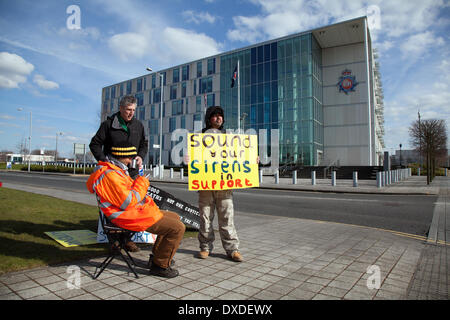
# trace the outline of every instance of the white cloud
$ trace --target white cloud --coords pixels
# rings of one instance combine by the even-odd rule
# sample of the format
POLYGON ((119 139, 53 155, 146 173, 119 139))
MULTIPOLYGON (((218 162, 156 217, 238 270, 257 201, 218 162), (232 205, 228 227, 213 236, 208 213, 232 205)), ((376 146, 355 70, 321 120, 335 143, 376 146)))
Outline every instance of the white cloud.
POLYGON ((195 12, 192 10, 187 10, 182 12, 182 15, 187 22, 192 22, 196 24, 199 24, 205 22, 212 24, 216 21, 216 17, 212 15, 207 12, 195 12))
POLYGON ((162 37, 164 43, 168 48, 167 52, 170 52, 168 57, 176 61, 185 62, 190 61, 209 56, 214 55, 219 53, 220 44, 218 43, 212 38, 204 34, 195 33, 194 31, 184 29, 168 27, 164 29, 162 37))
POLYGON ((14 54, 6 52, 0 52, 0 88, 18 88, 20 83, 25 83, 27 80, 27 76, 34 70, 34 66, 30 63, 24 60, 21 56, 14 54))
POLYGON ((121 60, 126 62, 135 58, 141 58, 146 54, 149 49, 150 45, 150 39, 142 34, 133 32, 127 32, 125 33, 117 34, 113 36, 108 40, 108 44, 111 49, 121 60))
POLYGON ((311 29, 333 23, 367 15, 372 26, 372 35, 374 40, 380 35, 394 38, 419 32, 423 32, 435 23, 440 9, 445 5, 443 0, 434 0, 424 1, 418 0, 402 1, 380 0, 369 4, 366 0, 340 1, 320 0, 314 1, 298 0, 249 0, 255 5, 261 7, 261 11, 258 15, 250 16, 237 16, 233 17, 234 28, 228 31, 228 38, 233 41, 253 42, 265 40, 311 29))
POLYGON ((401 44, 400 47, 404 57, 409 59, 413 56, 416 57, 420 56, 431 48, 436 49, 437 46, 441 46, 446 43, 442 37, 435 37, 433 33, 429 31, 428 31, 412 35, 401 44))
POLYGON ((40 88, 48 90, 55 89, 59 88, 59 84, 55 82, 47 80, 42 75, 36 74, 34 77, 33 82, 37 84, 40 88))

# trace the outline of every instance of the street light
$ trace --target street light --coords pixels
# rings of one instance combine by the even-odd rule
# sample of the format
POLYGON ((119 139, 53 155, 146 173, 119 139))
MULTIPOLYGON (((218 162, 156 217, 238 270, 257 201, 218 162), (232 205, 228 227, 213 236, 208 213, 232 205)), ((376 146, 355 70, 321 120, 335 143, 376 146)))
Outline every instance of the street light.
MULTIPOLYGON (((160 124, 159 145, 159 151, 160 149, 159 156, 159 178, 162 179, 162 133, 163 115, 162 117, 163 111, 163 104, 164 84, 164 74, 160 73, 161 82, 160 83, 161 92, 160 93, 160 124)), ((153 72, 152 68, 148 67, 145 69, 150 72, 153 72)))
POLYGON ((402 165, 402 153, 401 152, 402 144, 399 144, 400 150, 400 168, 402 165))
MULTIPOLYGON (((29 133, 29 149, 28 166, 28 172, 30 172, 30 165, 31 153, 31 149, 32 131, 32 112, 30 109, 30 116, 29 133)), ((18 111, 24 111, 24 109, 22 108, 17 108, 18 111)))

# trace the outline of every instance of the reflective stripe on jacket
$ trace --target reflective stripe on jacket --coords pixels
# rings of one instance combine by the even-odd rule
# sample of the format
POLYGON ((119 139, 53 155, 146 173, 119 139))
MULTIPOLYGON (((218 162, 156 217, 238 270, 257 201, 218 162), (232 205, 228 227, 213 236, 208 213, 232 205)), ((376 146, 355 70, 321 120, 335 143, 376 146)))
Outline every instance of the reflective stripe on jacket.
POLYGON ((125 229, 135 231, 143 231, 147 229, 162 218, 162 214, 157 206, 151 197, 146 196, 149 185, 149 181, 145 178, 140 176, 134 180, 118 167, 108 162, 104 162, 100 161, 86 183, 88 189, 91 193, 95 193, 99 200, 99 206, 104 215, 112 222, 118 226, 125 229))

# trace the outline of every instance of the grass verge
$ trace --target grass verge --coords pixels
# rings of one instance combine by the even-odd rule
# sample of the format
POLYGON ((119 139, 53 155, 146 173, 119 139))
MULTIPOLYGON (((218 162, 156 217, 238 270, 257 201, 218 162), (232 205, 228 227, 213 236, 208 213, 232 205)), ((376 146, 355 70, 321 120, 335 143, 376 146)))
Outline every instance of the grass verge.
MULTIPOLYGON (((0 274, 25 269, 41 266, 66 262, 106 254, 107 250, 106 244, 96 244, 65 248, 43 233, 53 231, 76 230, 86 229, 97 232, 98 211, 97 207, 60 199, 1 187, 0 192, 0 274)), ((188 229, 185 234, 185 238, 197 236, 197 231, 188 229)))

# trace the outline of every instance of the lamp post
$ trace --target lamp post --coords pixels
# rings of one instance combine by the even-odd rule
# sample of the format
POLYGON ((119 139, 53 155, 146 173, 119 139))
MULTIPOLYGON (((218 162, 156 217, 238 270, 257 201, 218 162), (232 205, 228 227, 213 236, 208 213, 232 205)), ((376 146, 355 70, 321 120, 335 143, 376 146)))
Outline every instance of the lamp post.
POLYGON ((64 133, 60 132, 58 133, 56 133, 56 140, 55 155, 55 167, 57 164, 57 158, 58 142, 58 135, 62 135, 64 133))
POLYGON ((400 167, 402 167, 402 153, 401 152, 402 144, 399 144, 400 150, 400 167))
MULTIPOLYGON (((30 168, 31 150, 32 132, 32 112, 30 109, 30 116, 29 133, 29 149, 28 166, 28 172, 30 172, 30 168)), ((19 111, 23 111, 25 109, 21 108, 16 109, 19 111)))
MULTIPOLYGON (((160 98, 160 124, 159 145, 159 151, 160 149, 159 156, 159 178, 162 179, 162 134, 163 114, 163 104, 164 84, 164 74, 160 73, 160 89, 161 87, 160 98)), ((148 67, 145 69, 150 72, 153 72, 152 68, 148 67)))

